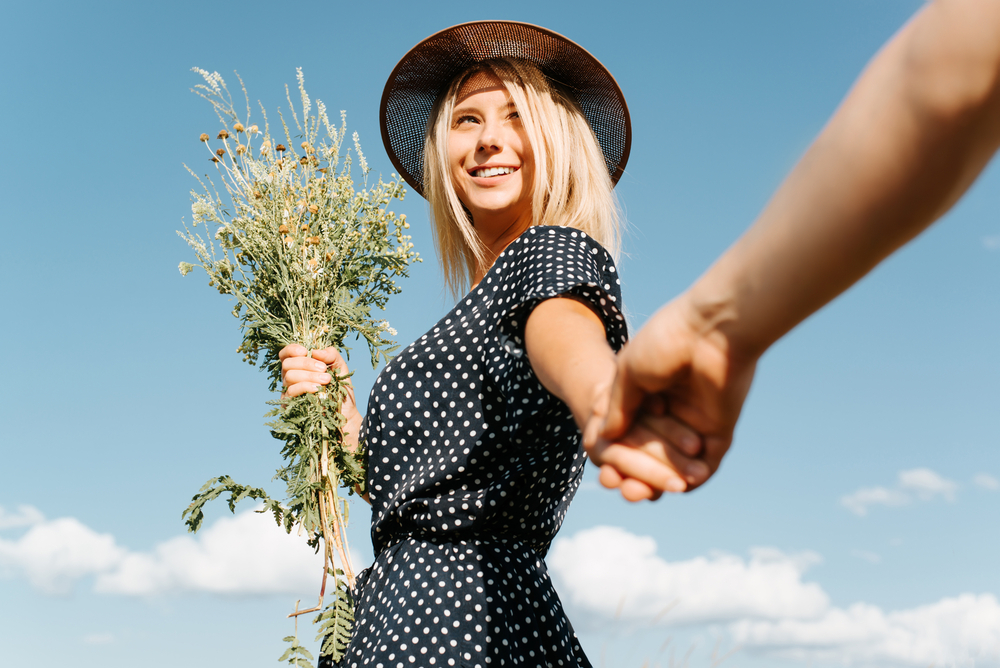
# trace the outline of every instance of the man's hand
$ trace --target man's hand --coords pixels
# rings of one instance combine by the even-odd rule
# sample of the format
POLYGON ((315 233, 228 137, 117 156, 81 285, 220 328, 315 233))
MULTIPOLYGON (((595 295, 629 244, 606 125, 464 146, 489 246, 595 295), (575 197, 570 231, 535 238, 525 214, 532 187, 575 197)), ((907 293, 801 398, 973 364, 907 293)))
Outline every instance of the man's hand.
POLYGON ((589 428, 586 443, 592 461, 602 466, 601 481, 605 486, 620 488, 627 500, 656 499, 663 491, 689 491, 703 484, 717 469, 732 441, 733 431, 753 377, 757 357, 739 359, 711 318, 692 306, 686 294, 661 308, 618 355, 618 369, 605 422, 599 434, 589 428), (700 435, 700 440, 690 438, 690 429, 700 435))

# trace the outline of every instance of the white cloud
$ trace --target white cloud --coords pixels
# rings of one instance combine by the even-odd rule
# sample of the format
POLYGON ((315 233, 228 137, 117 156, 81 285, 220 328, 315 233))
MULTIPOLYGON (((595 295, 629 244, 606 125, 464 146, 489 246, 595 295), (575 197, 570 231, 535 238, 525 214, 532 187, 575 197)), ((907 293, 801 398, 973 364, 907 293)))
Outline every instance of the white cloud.
POLYGON ((804 570, 819 558, 812 554, 793 556, 774 550, 756 549, 748 561, 726 554, 668 563, 657 555, 655 541, 614 527, 596 527, 556 541, 547 561, 572 618, 605 629, 618 618, 633 630, 640 624, 724 624, 732 641, 744 651, 771 657, 862 666, 1000 666, 1000 604, 993 594, 964 594, 915 608, 886 612, 874 605, 859 602, 844 608, 831 606, 827 595, 817 584, 801 582, 804 570))
POLYGON ((600 526, 580 532, 570 538, 557 540, 547 559, 550 568, 561 584, 562 598, 579 611, 600 617, 679 623, 713 622, 746 618, 807 618, 819 615, 828 607, 828 597, 817 584, 802 582, 801 577, 806 568, 820 559, 814 553, 788 555, 774 549, 755 549, 748 561, 736 556, 723 554, 670 563, 656 555, 656 544, 652 538, 636 536, 618 527, 600 526))
POLYGON ((33 586, 48 594, 68 594, 79 578, 113 568, 125 556, 126 551, 115 543, 113 536, 106 534, 99 534, 72 518, 61 518, 50 521, 44 521, 35 525, 16 541, 7 541, 0 539, 0 569, 6 572, 22 573, 33 586))
POLYGON ((196 536, 182 535, 157 545, 150 553, 129 553, 111 571, 99 574, 94 589, 99 592, 132 595, 149 595, 175 591, 198 591, 231 594, 305 593, 317 588, 322 574, 322 560, 305 543, 304 538, 287 534, 276 524, 271 516, 248 511, 235 516, 222 518, 196 536))
POLYGON ((0 574, 24 577, 39 590, 51 594, 67 594, 82 578, 95 577, 94 590, 103 593, 144 596, 173 592, 207 592, 225 594, 264 594, 287 593, 312 596, 317 591, 322 574, 322 562, 301 536, 286 534, 269 515, 248 511, 219 520, 196 535, 181 535, 161 543, 148 552, 130 551, 117 544, 113 535, 96 533, 72 517, 47 521, 21 509, 19 525, 29 518, 37 522, 18 540, 0 540, 0 574))
POLYGON ((745 649, 801 660, 812 659, 829 660, 847 664, 922 666, 932 665, 985 666, 1000 666, 1000 605, 995 596, 965 594, 935 603, 906 610, 885 613, 880 608, 860 602, 845 609, 831 608, 822 618, 814 620, 740 621, 731 627, 733 639, 745 649))
POLYGON ((898 486, 892 489, 880 486, 876 487, 862 488, 841 498, 839 503, 859 516, 866 516, 870 507, 877 505, 896 507, 910 504, 915 497, 921 500, 931 500, 939 496, 953 502, 958 484, 941 476, 927 467, 901 471, 898 476, 898 486))
POLYGON ((946 479, 930 469, 924 468, 920 468, 899 472, 900 487, 915 494, 921 499, 928 500, 937 496, 941 496, 950 501, 954 499, 955 492, 958 487, 957 483, 946 479))
POLYGON ((973 480, 975 484, 985 489, 992 490, 996 490, 1000 489, 1000 482, 994 477, 985 473, 981 473, 974 476, 973 480))
POLYGON ((31 506, 25 505, 19 505, 16 513, 7 512, 3 506, 0 506, 0 530, 34 525, 44 521, 44 516, 39 510, 31 506))

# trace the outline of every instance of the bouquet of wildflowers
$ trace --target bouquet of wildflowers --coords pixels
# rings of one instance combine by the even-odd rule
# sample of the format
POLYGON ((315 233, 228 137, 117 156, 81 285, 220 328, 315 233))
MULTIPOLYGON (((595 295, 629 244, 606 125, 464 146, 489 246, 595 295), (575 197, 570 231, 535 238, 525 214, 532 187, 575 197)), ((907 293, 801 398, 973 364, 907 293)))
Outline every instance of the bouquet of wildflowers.
MULTIPOLYGON (((409 264, 418 259, 406 234, 406 219, 387 210, 392 199, 402 199, 404 191, 399 180, 368 185, 369 169, 354 133, 354 152, 365 180, 361 191, 354 189, 351 151, 343 146, 347 131, 342 111, 340 128, 330 123, 324 105, 317 100, 314 109, 298 69, 299 110, 286 89, 292 124, 280 115, 283 140, 273 138, 262 106, 263 131, 251 121, 248 95, 245 115, 237 112, 231 95, 220 75, 195 68, 205 81, 192 90, 211 103, 223 127, 214 140, 207 134, 201 135, 225 192, 224 199, 211 178, 199 179, 203 191, 192 193, 192 226, 179 233, 196 253, 198 264, 179 263, 182 275, 199 266, 209 275, 209 285, 234 299, 233 315, 239 318, 244 337, 238 351, 268 374, 272 392, 281 386, 280 349, 296 343, 310 350, 342 345, 351 332, 366 341, 374 366, 396 348, 386 334, 396 334, 386 322, 372 318, 373 307, 384 308, 389 296, 400 291, 393 278, 406 275, 409 264)), ((269 427, 281 444, 282 463, 275 476, 286 484, 287 495, 283 502, 269 497, 265 490, 236 483, 228 475, 212 479, 201 489, 183 515, 190 532, 201 527, 204 503, 227 493, 230 510, 243 498, 257 499, 289 533, 295 526, 325 558, 317 607, 293 613, 317 612, 323 654, 339 661, 353 627, 353 575, 345 531, 349 508, 339 489, 364 490, 366 480, 363 443, 353 452, 344 447, 344 418, 339 410, 347 392, 346 379, 331 370, 331 382, 319 393, 275 400, 269 427), (324 606, 328 574, 335 579, 333 601, 324 606)), ((312 656, 290 635, 291 646, 280 660, 305 667, 312 656)))

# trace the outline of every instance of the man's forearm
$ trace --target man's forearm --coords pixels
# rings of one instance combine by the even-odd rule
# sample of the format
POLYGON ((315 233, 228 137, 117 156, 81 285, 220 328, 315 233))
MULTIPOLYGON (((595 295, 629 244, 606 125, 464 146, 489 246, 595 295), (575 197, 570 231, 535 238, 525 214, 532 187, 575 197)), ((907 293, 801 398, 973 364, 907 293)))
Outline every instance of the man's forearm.
POLYGON ((872 61, 842 105, 750 229, 691 289, 686 297, 706 326, 724 333, 731 345, 750 355, 758 355, 781 336, 858 280, 888 255, 922 231, 952 206, 981 172, 1000 143, 1000 3, 996 0, 939 0, 926 7, 892 39, 872 61))

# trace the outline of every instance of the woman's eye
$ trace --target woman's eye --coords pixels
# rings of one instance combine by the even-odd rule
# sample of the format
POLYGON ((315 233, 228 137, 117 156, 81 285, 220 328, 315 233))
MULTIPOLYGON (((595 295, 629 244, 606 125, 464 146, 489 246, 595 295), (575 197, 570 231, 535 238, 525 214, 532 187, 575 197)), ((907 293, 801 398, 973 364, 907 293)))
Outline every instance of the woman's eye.
POLYGON ((474 116, 468 115, 458 117, 455 121, 455 125, 460 125, 466 123, 475 123, 479 121, 474 116))
POLYGON ((515 111, 508 116, 508 120, 513 120, 520 119, 520 117, 519 112, 515 111))

